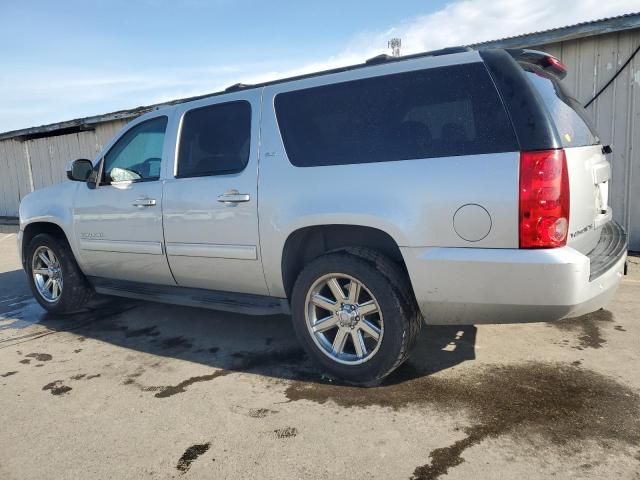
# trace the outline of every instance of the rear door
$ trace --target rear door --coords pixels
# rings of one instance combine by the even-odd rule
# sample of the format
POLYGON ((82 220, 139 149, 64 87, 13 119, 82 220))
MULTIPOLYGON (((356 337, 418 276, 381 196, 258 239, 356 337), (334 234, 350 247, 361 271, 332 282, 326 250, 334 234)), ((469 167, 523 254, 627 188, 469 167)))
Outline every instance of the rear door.
POLYGON ((603 152, 602 145, 584 109, 565 89, 560 80, 534 66, 525 66, 526 74, 529 81, 539 95, 555 125, 561 143, 566 155, 569 174, 570 198, 569 233, 567 244, 584 253, 590 252, 598 242, 602 226, 613 218, 608 202, 609 180, 611 176, 611 167, 603 152))
POLYGON ((179 286, 264 295, 268 294, 260 257, 257 209, 258 154, 259 122, 261 89, 254 89, 245 92, 213 98, 177 107, 176 115, 181 121, 177 140, 174 170, 165 183, 163 198, 163 219, 166 250, 170 268, 179 286))

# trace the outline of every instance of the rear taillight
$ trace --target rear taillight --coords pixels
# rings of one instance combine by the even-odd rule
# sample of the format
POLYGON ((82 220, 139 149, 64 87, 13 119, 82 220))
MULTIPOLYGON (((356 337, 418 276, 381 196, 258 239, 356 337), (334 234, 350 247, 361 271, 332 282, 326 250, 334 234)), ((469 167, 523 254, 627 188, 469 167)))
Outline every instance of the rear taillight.
POLYGON ((565 152, 561 149, 553 150, 522 152, 520 156, 519 207, 519 242, 520 248, 549 248, 565 246, 568 233, 570 202, 569 182, 565 152))

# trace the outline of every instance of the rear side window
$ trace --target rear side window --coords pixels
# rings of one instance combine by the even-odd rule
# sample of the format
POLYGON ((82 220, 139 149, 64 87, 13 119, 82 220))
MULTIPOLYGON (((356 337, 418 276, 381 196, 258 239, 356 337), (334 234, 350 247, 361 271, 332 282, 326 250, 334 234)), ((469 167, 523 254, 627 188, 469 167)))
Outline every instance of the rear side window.
POLYGON ((238 101, 209 106, 188 111, 184 116, 182 126, 179 147, 177 177, 188 177, 217 175, 241 172, 247 164, 249 158, 251 131, 251 107, 248 101, 238 101))
POLYGON ((524 68, 529 81, 540 96, 547 110, 555 125, 561 140, 563 147, 587 146, 599 143, 599 139, 585 111, 578 101, 568 94, 560 81, 550 76, 537 66, 525 64, 524 68))
POLYGON ((328 85, 278 94, 275 100, 276 113, 287 154, 292 164, 300 167, 377 162, 502 152, 518 150, 516 139, 504 108, 483 64, 473 63, 390 75, 328 85))

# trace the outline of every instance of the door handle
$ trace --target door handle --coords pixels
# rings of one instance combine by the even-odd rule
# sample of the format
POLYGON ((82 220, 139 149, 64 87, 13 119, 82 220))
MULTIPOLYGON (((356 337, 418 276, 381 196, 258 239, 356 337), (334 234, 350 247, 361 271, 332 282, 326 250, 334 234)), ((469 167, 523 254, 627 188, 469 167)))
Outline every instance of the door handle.
POLYGON ((154 206, 156 205, 156 201, 155 199, 147 198, 140 198, 138 199, 132 203, 133 206, 140 207, 145 207, 154 206))
POLYGON ((237 190, 233 190, 217 196, 218 197, 218 202, 220 202, 230 206, 238 203, 242 203, 250 201, 250 194, 240 194, 237 190))

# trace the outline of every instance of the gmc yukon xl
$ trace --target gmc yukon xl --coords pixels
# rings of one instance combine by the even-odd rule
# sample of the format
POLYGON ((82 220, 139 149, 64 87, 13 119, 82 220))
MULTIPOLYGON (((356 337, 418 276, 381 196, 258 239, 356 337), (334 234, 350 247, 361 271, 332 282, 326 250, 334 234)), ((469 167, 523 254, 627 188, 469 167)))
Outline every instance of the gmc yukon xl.
POLYGON ((238 84, 222 92, 151 111, 129 123, 93 161, 79 159, 69 165, 67 182, 28 194, 20 206, 19 250, 36 300, 50 313, 70 313, 82 308, 95 293, 114 295, 255 314, 291 313, 296 334, 309 355, 329 374, 364 385, 381 379, 405 361, 423 324, 469 324, 550 321, 579 316, 602 308, 612 296, 622 276, 626 257, 626 234, 613 220, 608 201, 609 147, 603 146, 582 109, 561 83, 566 69, 556 58, 533 50, 475 50, 457 47, 400 58, 376 57, 361 65, 255 85, 238 84))

